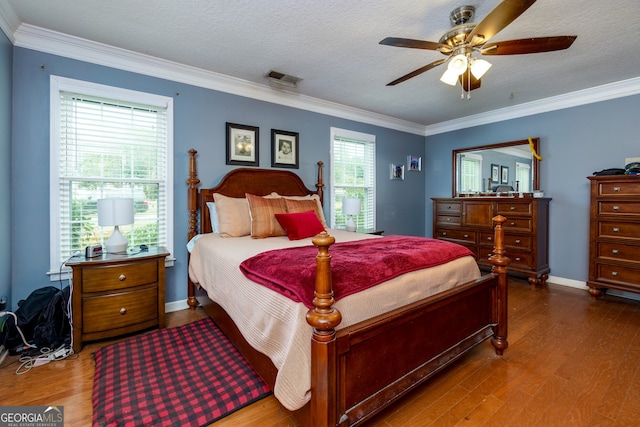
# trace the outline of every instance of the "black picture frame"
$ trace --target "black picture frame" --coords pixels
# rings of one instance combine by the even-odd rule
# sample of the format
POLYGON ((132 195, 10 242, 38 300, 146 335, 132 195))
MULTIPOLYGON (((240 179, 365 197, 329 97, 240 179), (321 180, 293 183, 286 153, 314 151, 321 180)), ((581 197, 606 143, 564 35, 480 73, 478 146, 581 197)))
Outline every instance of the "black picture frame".
POLYGON ((509 178, 509 167, 505 166, 501 166, 501 178, 500 183, 503 184, 508 184, 509 178))
POLYGON ((257 166, 259 165, 259 128, 257 127, 226 122, 226 165, 257 166))
POLYGON ((500 182, 501 176, 500 166, 496 164, 491 164, 491 179, 492 183, 496 183, 496 184, 500 182))
POLYGON ((299 133, 281 130, 273 129, 271 131, 271 167, 291 168, 298 169, 299 167, 299 133))

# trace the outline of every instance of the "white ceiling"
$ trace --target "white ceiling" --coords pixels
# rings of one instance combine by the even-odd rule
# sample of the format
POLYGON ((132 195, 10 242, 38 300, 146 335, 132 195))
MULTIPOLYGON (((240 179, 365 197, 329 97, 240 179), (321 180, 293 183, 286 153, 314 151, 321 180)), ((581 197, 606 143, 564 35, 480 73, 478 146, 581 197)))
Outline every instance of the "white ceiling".
POLYGON ((476 7, 476 23, 498 4, 500 0, 264 0, 153 0, 0 0, 0 11, 14 31, 27 24, 268 86, 264 75, 272 69, 302 78, 295 93, 345 105, 426 126, 572 92, 640 77, 640 46, 640 2, 636 0, 540 0, 490 41, 557 35, 577 35, 577 39, 568 50, 527 55, 486 57, 493 65, 482 80, 482 87, 471 92, 471 101, 460 101, 460 86, 450 87, 438 81, 445 66, 438 67, 396 86, 386 87, 387 83, 422 66, 445 57, 439 52, 379 45, 379 41, 388 36, 436 41, 451 28, 449 13, 457 7, 468 4, 476 7))

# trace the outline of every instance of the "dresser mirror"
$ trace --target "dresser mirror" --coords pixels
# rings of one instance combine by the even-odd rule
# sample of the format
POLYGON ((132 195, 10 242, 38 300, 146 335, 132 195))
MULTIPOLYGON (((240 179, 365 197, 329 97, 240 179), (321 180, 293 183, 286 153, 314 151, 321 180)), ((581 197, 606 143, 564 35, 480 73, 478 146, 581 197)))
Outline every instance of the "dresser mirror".
MULTIPOLYGON (((529 194, 539 189, 539 159, 533 155, 528 139, 453 150, 452 154, 453 162, 453 197, 476 196, 487 196, 520 193, 529 194)), ((534 152, 539 154, 539 138, 532 138, 534 152)))

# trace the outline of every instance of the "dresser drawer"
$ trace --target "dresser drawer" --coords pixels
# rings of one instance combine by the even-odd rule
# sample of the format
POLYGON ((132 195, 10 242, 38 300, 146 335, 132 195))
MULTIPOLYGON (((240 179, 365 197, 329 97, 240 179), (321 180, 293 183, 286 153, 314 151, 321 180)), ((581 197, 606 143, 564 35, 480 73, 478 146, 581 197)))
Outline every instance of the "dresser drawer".
POLYGON ((622 222, 616 222, 598 221, 598 236, 601 237, 640 240, 640 223, 622 222))
POLYGON ((446 229, 440 228, 436 229, 436 233, 434 237, 453 241, 470 243, 475 244, 476 242, 476 230, 446 229))
POLYGON ((599 201, 598 206, 598 214, 603 215, 629 215, 640 216, 640 201, 599 201))
POLYGON ((617 265, 613 265, 601 263, 598 263, 596 269, 597 273, 596 278, 597 281, 615 284, 630 284, 637 285, 640 290, 640 269, 636 268, 617 265))
MULTIPOLYGON (((509 258, 511 262, 507 267, 508 270, 510 268, 515 269, 528 269, 532 267, 532 258, 530 252, 523 252, 506 249, 505 252, 505 256, 509 258)), ((493 248, 485 247, 479 247, 479 259, 486 260, 492 255, 493 248)))
POLYGON ((461 202, 436 202, 436 212, 439 214, 461 214, 461 202))
MULTIPOLYGON (((531 250, 533 246, 533 240, 532 236, 528 235, 515 235, 506 233, 504 236, 504 241, 505 247, 509 247, 521 249, 526 250, 531 250)), ((488 244, 492 246, 494 245, 494 237, 492 233, 482 232, 480 235, 480 244, 488 244)))
POLYGON ((83 292, 94 292, 109 291, 133 287, 155 282, 158 280, 157 273, 158 268, 156 260, 148 260, 148 261, 133 263, 125 263, 110 265, 92 267, 83 269, 83 276, 82 280, 83 292))
POLYGON ((461 225, 461 217, 459 216, 441 215, 437 215, 436 219, 436 223, 440 225, 461 225))
POLYGON ((628 245, 617 243, 601 242, 597 244, 597 254, 598 258, 606 260, 616 260, 630 262, 640 264, 640 246, 628 245))
POLYGON ((531 202, 524 203, 504 202, 496 202, 497 214, 502 215, 508 218, 512 215, 532 215, 533 208, 531 207, 533 206, 531 202))
POLYGON ((87 334, 115 329, 158 319, 157 286, 150 287, 129 292, 116 293, 107 295, 83 298, 83 333, 87 334))
POLYGON ((532 231, 532 218, 526 218, 508 217, 506 221, 503 225, 504 231, 505 229, 505 234, 509 232, 509 230, 525 231, 528 232, 532 231))
POLYGON ((600 182, 598 188, 598 196, 621 196, 619 195, 628 196, 640 196, 640 184, 639 186, 640 179, 626 182, 600 182))

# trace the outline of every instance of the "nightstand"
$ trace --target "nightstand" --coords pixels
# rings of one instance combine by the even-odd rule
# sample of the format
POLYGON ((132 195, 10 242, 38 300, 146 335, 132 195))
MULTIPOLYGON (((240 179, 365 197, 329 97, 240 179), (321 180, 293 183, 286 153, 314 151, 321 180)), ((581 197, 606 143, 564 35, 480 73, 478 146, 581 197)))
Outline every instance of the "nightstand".
POLYGON ((106 254, 93 258, 75 258, 66 263, 73 271, 72 305, 73 337, 73 348, 76 353, 81 350, 83 342, 107 338, 130 333, 153 327, 163 328, 165 324, 165 259, 169 254, 165 248, 149 248, 148 251, 131 251, 127 254, 106 254))

